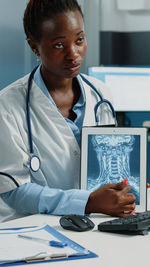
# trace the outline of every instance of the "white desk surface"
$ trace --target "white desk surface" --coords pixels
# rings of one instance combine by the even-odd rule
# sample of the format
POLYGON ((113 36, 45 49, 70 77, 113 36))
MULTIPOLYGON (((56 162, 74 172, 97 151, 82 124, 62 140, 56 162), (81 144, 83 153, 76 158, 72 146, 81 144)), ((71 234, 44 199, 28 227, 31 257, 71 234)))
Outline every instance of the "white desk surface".
MULTIPOLYGON (((0 224, 0 228, 11 227, 15 227, 28 226, 35 225, 48 224, 65 235, 69 238, 95 253, 100 256, 97 258, 86 259, 56 262, 50 263, 51 262, 28 264, 23 266, 31 266, 45 267, 43 266, 65 267, 69 266, 74 267, 88 267, 86 266, 95 267, 146 267, 150 267, 150 233, 144 236, 140 235, 130 236, 132 235, 125 235, 101 232, 97 230, 97 226, 99 223, 112 218, 108 216, 100 214, 95 214, 90 216, 91 220, 95 223, 95 227, 93 230, 86 232, 76 232, 65 230, 59 225, 59 216, 42 215, 38 214, 36 215, 28 216, 23 218, 14 220, 0 224)), ((150 188, 148 191, 148 209, 150 209, 150 188)))

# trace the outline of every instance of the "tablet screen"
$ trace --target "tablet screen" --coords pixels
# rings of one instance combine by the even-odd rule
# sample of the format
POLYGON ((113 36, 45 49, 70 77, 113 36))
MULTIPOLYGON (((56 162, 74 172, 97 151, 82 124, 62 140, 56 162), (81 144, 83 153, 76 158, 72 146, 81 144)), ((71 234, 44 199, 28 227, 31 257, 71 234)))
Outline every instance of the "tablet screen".
POLYGON ((124 179, 128 178, 128 183, 132 188, 130 192, 134 194, 136 198, 136 211, 146 211, 146 194, 147 172, 147 129, 141 127, 137 128, 117 127, 84 127, 82 130, 81 157, 81 189, 85 189, 94 191, 105 184, 109 184, 122 182, 124 179))
POLYGON ((107 183, 116 183, 121 182, 128 177, 129 184, 133 187, 131 191, 136 197, 136 204, 140 203, 139 193, 140 191, 140 136, 136 135, 111 135, 107 134, 103 135, 95 134, 91 134, 93 135, 88 135, 88 153, 87 176, 87 188, 88 190, 95 187, 97 188, 97 185, 101 186, 107 183))

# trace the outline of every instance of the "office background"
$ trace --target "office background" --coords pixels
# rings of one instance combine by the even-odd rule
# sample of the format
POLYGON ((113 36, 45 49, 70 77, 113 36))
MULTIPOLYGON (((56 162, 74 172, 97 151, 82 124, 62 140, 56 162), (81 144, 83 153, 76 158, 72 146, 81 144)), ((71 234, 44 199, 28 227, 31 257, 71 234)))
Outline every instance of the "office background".
MULTIPOLYGON (((83 72, 87 73, 88 66, 98 66, 102 64, 107 65, 137 65, 150 66, 150 7, 149 0, 139 0, 133 1, 125 0, 78 0, 82 7, 84 14, 86 35, 87 37, 88 47, 84 63, 82 69, 83 72), (123 6, 119 5, 120 1, 122 3, 127 2, 123 6)), ((31 71, 31 70, 36 63, 36 59, 27 44, 23 29, 22 19, 27 0, 1 0, 0 3, 0 66, 0 89, 18 78, 31 71)))
MULTIPOLYGON (((88 66, 96 66, 103 65, 108 66, 112 65, 117 66, 137 66, 150 67, 150 0, 139 0, 133 1, 125 0, 79 0, 83 10, 85 19, 85 28, 87 37, 88 47, 82 70, 82 72, 87 73, 88 71, 88 66)), ((36 58, 30 49, 25 39, 25 35, 23 29, 22 19, 27 0, 1 0, 0 3, 0 83, 0 90, 17 79, 30 72, 36 64, 36 58)), ((126 112, 124 119, 125 124, 131 126, 142 126, 144 120, 150 120, 150 112, 126 112)), ((148 174, 150 177, 150 164, 148 164, 148 174)), ((150 141, 148 147, 148 155, 150 148, 150 141)), ((144 95, 142 100, 140 101, 144 101, 144 95)))
MULTIPOLYGON (((0 60, 0 89, 4 88, 5 86, 26 74, 29 73, 36 64, 36 58, 29 47, 25 39, 25 36, 23 28, 23 22, 22 22, 24 10, 27 2, 27 0, 12 0, 14 1, 6 0, 1 0, 0 3, 0 60)), ((87 72, 87 67, 90 65, 99 65, 99 0, 79 0, 85 15, 86 31, 87 32, 88 46, 87 56, 85 59, 82 70, 83 72, 87 72), (97 16, 94 16, 96 12, 97 16)))

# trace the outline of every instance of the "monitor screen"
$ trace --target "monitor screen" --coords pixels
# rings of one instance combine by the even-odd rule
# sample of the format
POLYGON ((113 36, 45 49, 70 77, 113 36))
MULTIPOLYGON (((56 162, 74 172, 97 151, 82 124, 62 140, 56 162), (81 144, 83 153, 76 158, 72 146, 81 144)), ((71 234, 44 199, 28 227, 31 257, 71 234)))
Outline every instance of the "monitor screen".
POLYGON ((100 80, 106 84, 109 89, 112 96, 113 104, 115 111, 149 111, 150 109, 149 101, 150 83, 150 68, 145 68, 119 67, 89 67, 88 70, 88 75, 96 78, 100 80))

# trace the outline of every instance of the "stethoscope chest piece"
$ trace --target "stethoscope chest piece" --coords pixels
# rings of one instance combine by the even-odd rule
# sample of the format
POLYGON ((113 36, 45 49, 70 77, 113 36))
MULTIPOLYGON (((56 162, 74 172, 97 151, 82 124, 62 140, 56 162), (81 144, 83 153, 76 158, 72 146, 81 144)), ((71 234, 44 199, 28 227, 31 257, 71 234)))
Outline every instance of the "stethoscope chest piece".
POLYGON ((32 155, 30 159, 30 167, 33 172, 37 172, 40 168, 40 160, 38 156, 34 155, 32 155))

